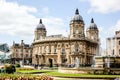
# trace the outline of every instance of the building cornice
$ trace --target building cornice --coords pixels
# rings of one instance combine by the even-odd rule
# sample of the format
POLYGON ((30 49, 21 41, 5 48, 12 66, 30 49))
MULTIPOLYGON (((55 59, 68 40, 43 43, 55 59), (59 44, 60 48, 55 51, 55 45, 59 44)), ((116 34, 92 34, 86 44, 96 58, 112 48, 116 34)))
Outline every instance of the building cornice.
POLYGON ((82 37, 84 38, 67 38, 55 39, 46 39, 35 41, 32 43, 33 45, 41 43, 45 43, 56 42, 66 42, 79 41, 83 41, 90 42, 96 44, 98 44, 98 42, 87 38, 82 37))

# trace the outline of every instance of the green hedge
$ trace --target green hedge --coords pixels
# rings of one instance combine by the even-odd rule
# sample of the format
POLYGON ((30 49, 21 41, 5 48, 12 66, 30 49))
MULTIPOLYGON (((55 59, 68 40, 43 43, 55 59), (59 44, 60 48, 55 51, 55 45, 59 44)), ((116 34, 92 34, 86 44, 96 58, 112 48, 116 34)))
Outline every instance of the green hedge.
POLYGON ((5 65, 4 68, 7 74, 8 72, 8 74, 16 72, 16 69, 14 65, 10 64, 11 65, 5 65))

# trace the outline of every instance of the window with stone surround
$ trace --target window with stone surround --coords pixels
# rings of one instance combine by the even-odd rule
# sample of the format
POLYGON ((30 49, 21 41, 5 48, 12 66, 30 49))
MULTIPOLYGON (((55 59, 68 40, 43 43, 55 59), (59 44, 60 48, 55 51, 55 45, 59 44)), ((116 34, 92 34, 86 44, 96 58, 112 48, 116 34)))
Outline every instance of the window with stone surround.
POLYGON ((75 45, 75 52, 78 52, 78 45, 75 45))

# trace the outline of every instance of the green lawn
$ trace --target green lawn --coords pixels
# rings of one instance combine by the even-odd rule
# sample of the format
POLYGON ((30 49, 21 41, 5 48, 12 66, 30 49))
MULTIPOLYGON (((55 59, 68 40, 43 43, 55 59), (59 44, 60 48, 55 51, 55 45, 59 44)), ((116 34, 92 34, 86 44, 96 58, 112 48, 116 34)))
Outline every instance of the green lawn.
POLYGON ((56 71, 52 71, 54 72, 43 73, 51 76, 55 76, 68 77, 86 77, 91 78, 89 77, 94 78, 99 78, 97 77, 102 78, 113 78, 120 77, 120 75, 101 75, 87 74, 72 74, 60 73, 56 71))
POLYGON ((83 77, 90 78, 99 78, 97 77, 102 78, 114 78, 119 77, 120 79, 120 75, 101 75, 87 74, 72 74, 60 73, 56 71, 58 70, 17 70, 17 72, 24 73, 24 74, 27 73, 31 74, 32 73, 42 73, 46 75, 53 76, 66 77, 81 77, 85 78, 83 77))

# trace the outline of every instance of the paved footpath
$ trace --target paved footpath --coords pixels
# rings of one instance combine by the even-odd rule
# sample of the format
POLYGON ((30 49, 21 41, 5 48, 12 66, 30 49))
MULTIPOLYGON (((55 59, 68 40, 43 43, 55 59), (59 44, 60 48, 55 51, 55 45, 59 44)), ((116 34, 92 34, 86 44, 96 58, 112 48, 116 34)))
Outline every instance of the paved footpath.
POLYGON ((85 79, 73 78, 66 78, 56 77, 52 77, 56 80, 110 80, 108 79, 85 79))

